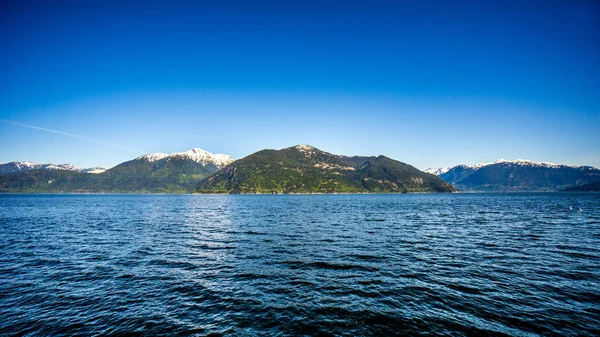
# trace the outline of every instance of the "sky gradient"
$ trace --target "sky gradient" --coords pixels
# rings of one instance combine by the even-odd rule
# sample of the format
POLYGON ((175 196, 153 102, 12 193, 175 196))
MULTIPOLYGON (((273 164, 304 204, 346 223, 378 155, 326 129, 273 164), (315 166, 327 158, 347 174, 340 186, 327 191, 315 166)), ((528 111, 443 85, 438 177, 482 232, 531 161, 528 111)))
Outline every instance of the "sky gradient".
POLYGON ((279 148, 308 143, 328 152, 350 155, 385 155, 421 168, 487 162, 500 158, 545 161, 564 164, 600 166, 600 1, 427 1, 409 2, 299 1, 137 2, 91 1, 1 1, 0 7, 0 163, 19 160, 110 167, 148 152, 180 152, 195 147, 240 158, 264 148, 279 148))

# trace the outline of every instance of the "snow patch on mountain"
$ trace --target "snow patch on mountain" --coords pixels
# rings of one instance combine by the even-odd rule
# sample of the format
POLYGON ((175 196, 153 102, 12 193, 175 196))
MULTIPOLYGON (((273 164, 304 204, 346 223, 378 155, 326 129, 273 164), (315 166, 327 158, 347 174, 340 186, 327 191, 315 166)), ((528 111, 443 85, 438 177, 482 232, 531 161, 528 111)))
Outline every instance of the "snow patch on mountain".
POLYGON ((426 173, 429 173, 438 176, 445 173, 449 171, 452 167, 445 166, 447 167, 434 168, 432 167, 425 170, 426 173))
POLYGON ((205 166, 208 164, 214 164, 216 167, 221 168, 233 162, 235 160, 231 156, 224 154, 213 154, 209 152, 199 148, 194 148, 190 150, 185 152, 177 152, 169 154, 161 153, 153 153, 144 155, 135 159, 142 160, 146 160, 152 162, 161 160, 167 158, 179 158, 190 159, 199 163, 205 166))
POLYGON ((151 162, 158 161, 163 159, 169 157, 169 154, 163 153, 149 153, 151 154, 146 154, 138 157, 135 159, 140 160, 145 160, 151 162))
POLYGON ((0 164, 0 174, 5 173, 14 173, 33 170, 64 170, 76 172, 89 173, 99 173, 103 172, 107 169, 103 167, 85 168, 81 168, 76 166, 72 164, 53 164, 51 163, 39 164, 29 161, 25 161, 21 162, 17 161, 3 164, 0 164))
MULTIPOLYGON (((552 168, 568 167, 575 168, 580 168, 580 166, 576 166, 562 165, 546 162, 536 162, 529 160, 522 159, 512 160, 507 160, 502 158, 493 162, 492 164, 514 164, 522 166, 538 166, 552 168)), ((486 166, 490 164, 488 164, 483 164, 483 166, 486 166)))
POLYGON ((30 161, 25 161, 23 162, 13 162, 5 164, 6 165, 14 165, 15 168, 20 171, 23 170, 29 170, 33 169, 38 165, 30 161))
POLYGON ((51 164, 41 164, 37 165, 37 169, 53 170, 57 170, 80 171, 84 169, 77 167, 72 164, 53 164, 49 163, 51 164))
POLYGON ((98 166, 96 167, 95 167, 83 169, 79 172, 85 173, 98 174, 105 172, 107 169, 106 167, 98 166))

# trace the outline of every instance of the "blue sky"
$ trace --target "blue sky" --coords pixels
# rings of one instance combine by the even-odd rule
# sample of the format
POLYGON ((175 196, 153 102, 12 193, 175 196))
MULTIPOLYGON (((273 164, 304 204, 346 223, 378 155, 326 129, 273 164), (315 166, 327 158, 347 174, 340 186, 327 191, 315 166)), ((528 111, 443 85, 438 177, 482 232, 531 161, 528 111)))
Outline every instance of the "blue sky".
POLYGON ((0 162, 23 160, 109 167, 148 152, 179 152, 195 147, 240 158, 264 148, 283 148, 304 142, 333 153, 352 155, 383 154, 421 168, 516 158, 600 167, 600 1, 428 1, 413 2, 295 1, 142 2, 90 1, 2 1, 0 9, 0 162))

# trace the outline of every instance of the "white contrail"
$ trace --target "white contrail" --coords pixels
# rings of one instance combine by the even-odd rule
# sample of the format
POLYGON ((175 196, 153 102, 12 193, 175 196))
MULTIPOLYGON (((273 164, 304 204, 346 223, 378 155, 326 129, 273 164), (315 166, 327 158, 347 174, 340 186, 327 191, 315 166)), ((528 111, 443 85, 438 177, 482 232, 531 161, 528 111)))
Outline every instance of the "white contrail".
POLYGON ((102 144, 129 150, 139 152, 139 150, 130 147, 117 144, 109 142, 80 135, 70 133, 52 129, 35 126, 16 122, 8 120, 0 119, 0 122, 2 122, 10 124, 28 128, 39 130, 67 136, 81 139, 100 144, 102 144))

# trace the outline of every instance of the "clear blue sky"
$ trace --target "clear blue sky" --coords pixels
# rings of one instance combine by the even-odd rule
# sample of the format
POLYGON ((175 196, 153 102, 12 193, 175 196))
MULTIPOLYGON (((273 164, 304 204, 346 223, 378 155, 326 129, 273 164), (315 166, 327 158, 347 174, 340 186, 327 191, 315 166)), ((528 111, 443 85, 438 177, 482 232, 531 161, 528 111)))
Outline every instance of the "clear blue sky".
POLYGON ((304 142, 333 153, 371 155, 383 154, 423 169, 427 167, 490 161, 498 158, 523 159, 600 167, 600 0, 488 1, 336 1, 214 1, 210 2, 150 1, 15 1, 0 1, 0 162, 22 160, 110 167, 145 153, 183 151, 195 147, 240 158, 264 148, 283 148, 304 142))

